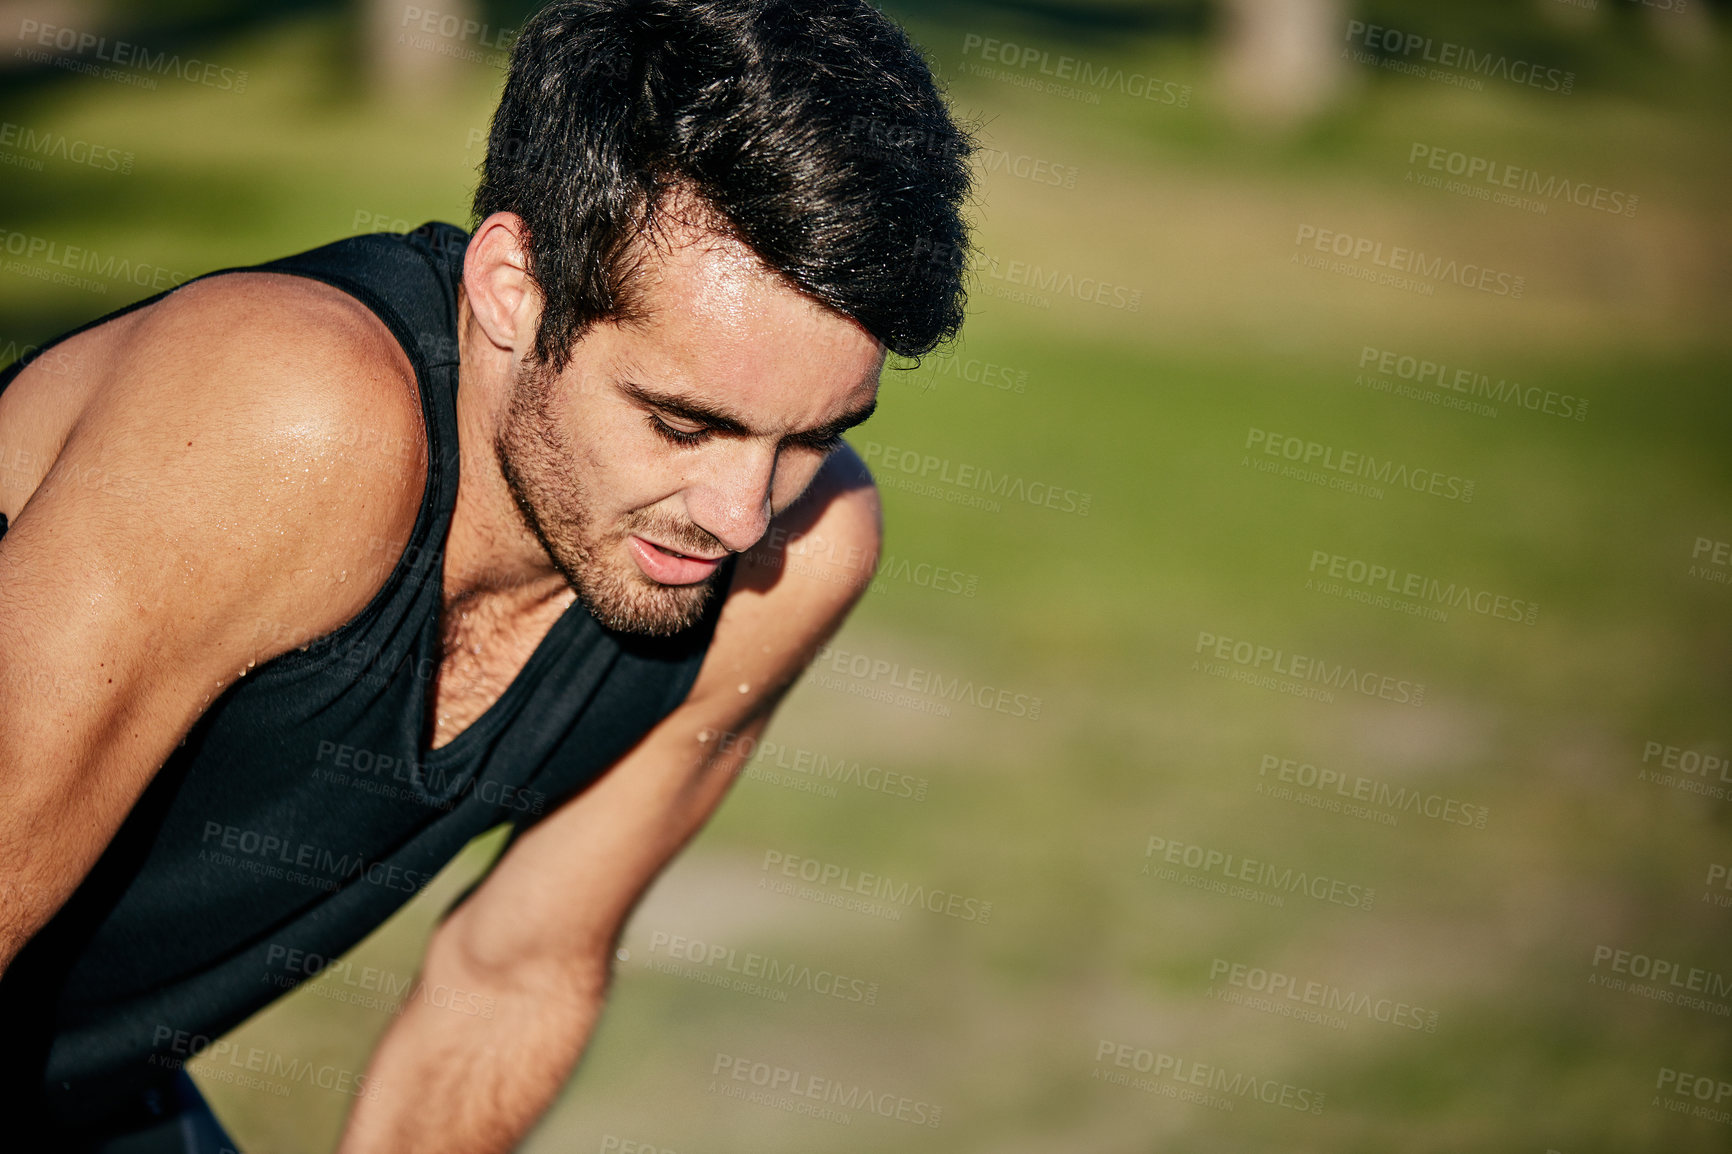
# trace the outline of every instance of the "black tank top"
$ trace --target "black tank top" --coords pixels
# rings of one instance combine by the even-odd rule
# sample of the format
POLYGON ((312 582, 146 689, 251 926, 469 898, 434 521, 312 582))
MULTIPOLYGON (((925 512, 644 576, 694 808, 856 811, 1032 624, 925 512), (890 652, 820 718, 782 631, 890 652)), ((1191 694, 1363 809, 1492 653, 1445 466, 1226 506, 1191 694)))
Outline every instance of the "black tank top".
MULTIPOLYGON (((397 564, 368 607, 336 631, 257 667, 222 694, 163 766, 79 890, 0 979, 0 1100, 15 1094, 24 1112, 84 1124, 127 1109, 167 1081, 193 1038, 216 1038, 285 991, 313 967, 284 960, 341 955, 405 903, 472 837, 506 822, 518 833, 593 781, 687 696, 712 636, 721 596, 699 624, 670 639, 612 633, 576 601, 558 620, 500 699, 447 746, 425 749, 430 679, 440 663, 441 559, 458 486, 456 304, 466 233, 434 222, 411 233, 363 235, 243 271, 272 271, 314 278, 354 295, 390 327, 415 369, 427 433, 428 471, 424 497, 409 541, 386 544, 397 564)), ((1 390, 22 370, 16 363, 0 374, 1 390)))

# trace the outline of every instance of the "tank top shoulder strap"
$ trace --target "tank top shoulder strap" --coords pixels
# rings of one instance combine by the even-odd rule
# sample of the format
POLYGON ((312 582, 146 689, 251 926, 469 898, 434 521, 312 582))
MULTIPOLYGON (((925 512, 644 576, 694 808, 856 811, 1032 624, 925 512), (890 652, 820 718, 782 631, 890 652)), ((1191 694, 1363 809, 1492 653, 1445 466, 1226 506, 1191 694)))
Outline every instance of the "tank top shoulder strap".
MULTIPOLYGON (((436 510, 441 517, 449 516, 454 501, 459 465, 456 388, 459 359, 456 322, 462 263, 469 235, 451 224, 429 222, 406 234, 378 233, 359 235, 256 266, 253 271, 285 273, 317 280, 352 295, 386 324, 411 362, 420 392, 427 437, 429 480, 423 511, 436 510)), ((443 525, 438 526, 436 539, 443 541, 443 525)))
POLYGON ((429 222, 406 234, 371 233, 349 238, 314 249, 254 266, 253 271, 290 273, 322 281, 353 295, 383 319, 418 368, 457 364, 455 321, 463 255, 469 238, 466 232, 450 224, 429 222))

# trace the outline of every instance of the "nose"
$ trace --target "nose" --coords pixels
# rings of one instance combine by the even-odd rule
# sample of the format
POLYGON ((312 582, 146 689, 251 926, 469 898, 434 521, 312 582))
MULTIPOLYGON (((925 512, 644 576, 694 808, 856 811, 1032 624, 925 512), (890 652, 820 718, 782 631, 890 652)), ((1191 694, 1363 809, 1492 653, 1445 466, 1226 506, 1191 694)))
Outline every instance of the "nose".
POLYGON ((749 444, 730 446, 734 451, 716 459, 711 469, 687 491, 687 512, 694 523, 715 537, 730 551, 742 552, 757 542, 767 530, 772 514, 772 494, 777 458, 775 447, 749 444))

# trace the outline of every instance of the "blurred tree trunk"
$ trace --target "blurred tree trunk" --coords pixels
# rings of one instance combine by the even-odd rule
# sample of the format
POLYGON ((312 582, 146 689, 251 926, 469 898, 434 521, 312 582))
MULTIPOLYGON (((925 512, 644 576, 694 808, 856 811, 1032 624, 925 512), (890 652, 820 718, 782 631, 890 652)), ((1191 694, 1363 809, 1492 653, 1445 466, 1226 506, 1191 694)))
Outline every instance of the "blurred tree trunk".
POLYGON ((421 0, 416 4, 401 0, 361 0, 368 78, 373 89, 395 99, 412 99, 436 92, 472 58, 486 51, 478 36, 481 27, 477 13, 477 0, 421 0))
POLYGON ((1223 0, 1225 24, 1219 69, 1231 108, 1243 118, 1281 128, 1305 121, 1326 108, 1342 86, 1343 72, 1340 51, 1346 16, 1343 0, 1223 0))
MULTIPOLYGON (((17 48, 20 41, 27 41, 25 28, 47 25, 99 32, 108 28, 106 14, 84 0, 0 0, 0 44, 16 46, 10 51, 0 52, 0 73, 30 67, 30 63, 17 48), (30 21, 36 21, 35 25, 26 25, 30 21)), ((36 47, 28 42, 23 47, 36 47)))

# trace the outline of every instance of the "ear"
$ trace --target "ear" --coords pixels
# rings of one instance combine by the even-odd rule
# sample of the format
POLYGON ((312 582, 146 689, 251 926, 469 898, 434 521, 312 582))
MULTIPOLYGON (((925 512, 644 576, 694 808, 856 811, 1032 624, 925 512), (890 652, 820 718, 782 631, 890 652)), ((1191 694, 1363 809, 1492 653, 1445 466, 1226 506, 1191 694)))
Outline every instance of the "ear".
POLYGON ((532 345, 543 301, 528 271, 526 244, 527 229, 519 216, 500 211, 481 221, 467 247, 464 260, 463 284, 473 318, 489 342, 498 349, 522 356, 532 345))

